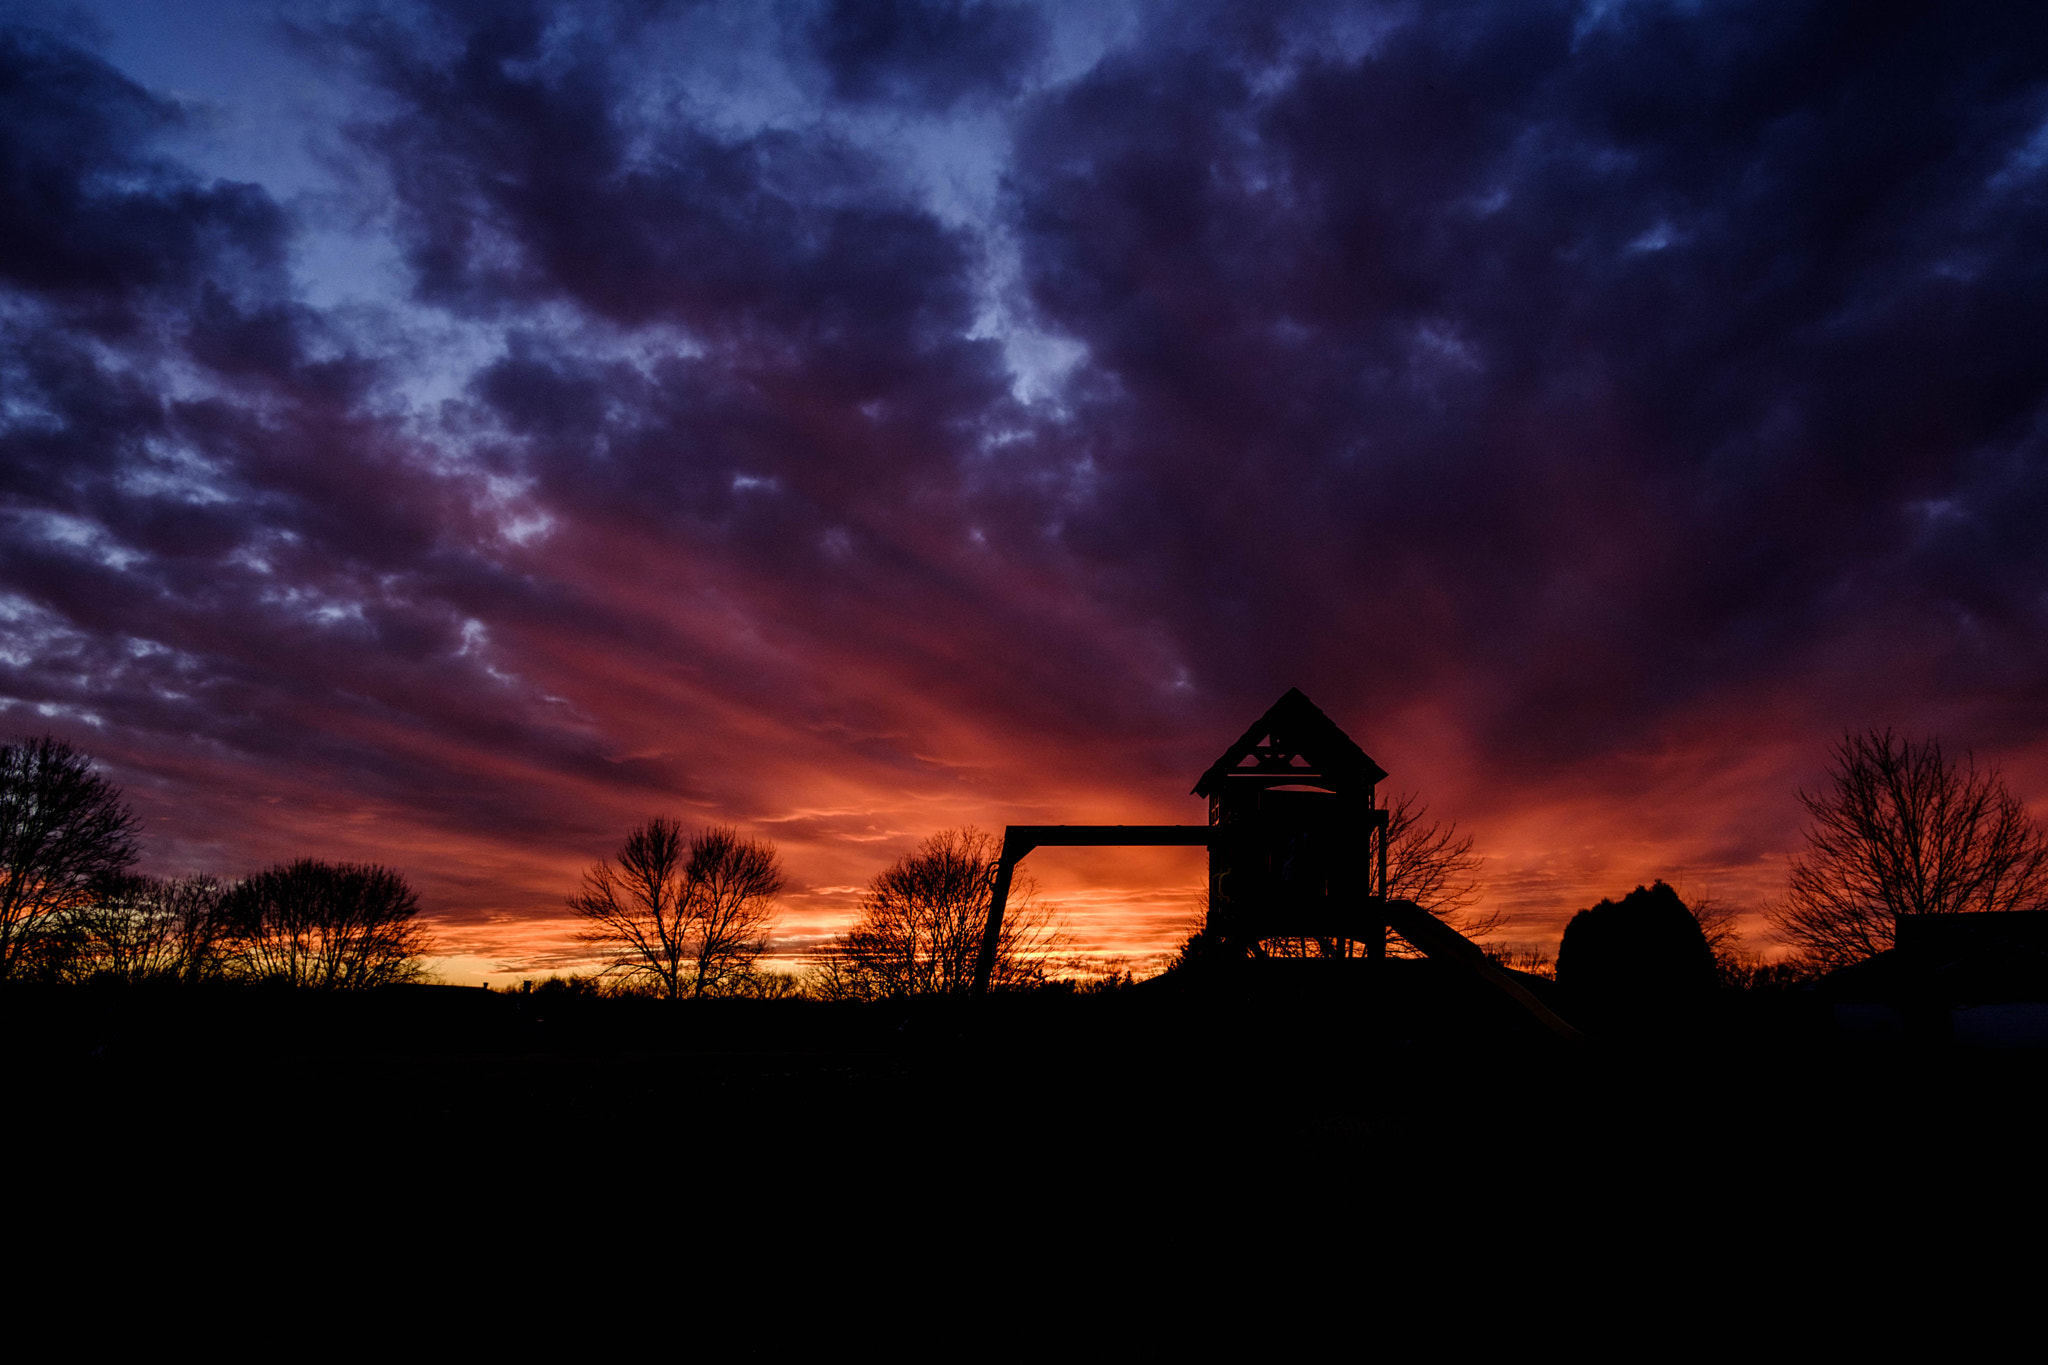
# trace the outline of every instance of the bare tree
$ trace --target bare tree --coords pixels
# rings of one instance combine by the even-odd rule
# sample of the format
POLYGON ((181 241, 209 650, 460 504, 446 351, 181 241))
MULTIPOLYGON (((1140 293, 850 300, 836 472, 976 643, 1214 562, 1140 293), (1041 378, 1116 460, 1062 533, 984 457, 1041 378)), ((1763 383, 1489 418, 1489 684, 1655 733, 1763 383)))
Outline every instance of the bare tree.
POLYGON ((1768 914, 1774 929, 1817 971, 1857 962, 1893 946, 1896 919, 1907 915, 2048 908, 2048 841, 1993 768, 1979 771, 1967 753, 1960 766, 1945 757, 1937 740, 1905 741, 1888 728, 1846 735, 1831 751, 1830 786, 1823 792, 1799 794, 1812 819, 1804 852, 1792 861, 1786 900, 1768 914))
POLYGON ((1710 897, 1704 896, 1690 903, 1689 908, 1714 959, 1717 976, 1722 986, 1738 990, 1755 977, 1763 961, 1747 949, 1736 923, 1736 910, 1710 897))
POLYGON ((1555 979, 1555 957, 1538 946, 1527 944, 1486 945, 1484 951, 1486 958, 1498 967, 1525 974, 1555 979))
MULTIPOLYGON (((969 827, 938 832, 871 880, 855 923, 828 950, 819 978, 826 993, 868 998, 937 994, 962 994, 971 990, 988 917, 1001 846, 1000 837, 969 827)), ((1049 957, 1065 938, 1048 908, 1036 901, 1034 884, 1021 871, 1013 877, 990 981, 998 990, 1044 980, 1049 957)))
POLYGON ((629 834, 619 850, 617 867, 602 860, 586 873, 584 890, 569 905, 592 926, 578 938, 614 949, 611 969, 623 977, 651 982, 664 997, 699 996, 730 988, 749 974, 766 946, 776 915, 774 899, 784 883, 778 856, 772 843, 743 837, 730 827, 715 827, 685 838, 678 821, 657 816, 629 834))
POLYGON ((693 993, 700 995, 729 988, 750 975, 759 956, 766 950, 776 916, 775 898, 785 882, 777 853, 770 842, 745 838, 727 826, 702 831, 691 840, 685 879, 694 891, 695 912, 693 993))
POLYGON ((1741 936, 1735 922, 1736 916, 1734 909, 1709 896, 1703 896, 1689 904, 1690 911, 1701 932, 1703 938, 1718 962, 1724 959, 1732 960, 1742 953, 1741 936))
POLYGON ((430 938, 417 920, 418 897, 399 873, 379 866, 299 860, 254 874, 233 887, 225 897, 221 912, 236 974, 253 979, 324 989, 355 989, 419 980, 424 974, 423 958, 431 949, 430 938))
POLYGON ((68 914, 90 903, 136 859, 137 821, 116 787, 95 773, 88 758, 60 740, 48 735, 0 747, 0 982, 16 976, 37 953, 39 941, 68 914))
POLYGON ((1484 858, 1473 850, 1473 835, 1459 832, 1455 821, 1428 821, 1428 806, 1412 794, 1401 794, 1389 808, 1387 897, 1411 901, 1470 939, 1501 929, 1507 918, 1499 912, 1478 913, 1474 909, 1480 898, 1479 872, 1484 858))
POLYGON ((209 876, 171 880, 136 877, 123 879, 106 894, 67 917, 76 958, 70 968, 74 976, 112 976, 131 981, 155 979, 191 982, 222 974, 225 964, 221 941, 226 928, 222 911, 229 889, 209 876))

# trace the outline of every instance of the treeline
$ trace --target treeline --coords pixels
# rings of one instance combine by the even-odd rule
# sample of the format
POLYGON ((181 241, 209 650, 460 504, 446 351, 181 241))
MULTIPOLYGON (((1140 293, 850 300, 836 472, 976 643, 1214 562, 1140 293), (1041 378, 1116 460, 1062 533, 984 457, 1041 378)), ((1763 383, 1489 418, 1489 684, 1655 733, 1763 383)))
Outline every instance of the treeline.
POLYGON ((123 877, 83 904, 54 916, 38 935, 22 976, 44 980, 254 981, 323 989, 353 989, 420 980, 431 941, 417 917, 418 898, 399 873, 376 865, 336 864, 306 859, 273 867, 228 884, 207 876, 178 879, 123 877))
POLYGON ((138 822, 117 789, 92 770, 89 760, 62 740, 46 736, 0 747, 0 981, 267 982, 319 989, 356 989, 421 979, 431 939, 418 920, 419 898, 401 875, 381 866, 297 860, 230 881, 203 876, 169 880, 131 875, 140 850, 138 822))
MULTIPOLYGON (((1527 945, 1488 947, 1496 965, 1570 986, 1583 997, 1781 989, 1888 950, 1901 916, 2048 908, 2048 839, 1994 771, 1882 730, 1847 736, 1833 751, 1829 786, 1800 798, 1813 818, 1783 901, 1765 915, 1789 955, 1770 961, 1744 947, 1729 914, 1706 903, 1688 907, 1662 882, 1579 913, 1555 958, 1527 945)), ((0 747, 0 980, 267 981, 320 989, 350 989, 421 980, 430 944, 413 890, 390 868, 299 859, 236 880, 135 878, 138 825, 118 792, 70 745, 48 736, 0 747)), ((680 999, 725 996, 867 1000, 964 994, 974 987, 1001 840, 971 827, 939 832, 871 878, 849 928, 813 949, 801 975, 766 969, 784 876, 774 843, 722 826, 693 831, 660 816, 629 832, 613 859, 594 863, 568 904, 601 971, 559 989, 680 999)), ((1473 916, 1479 862, 1469 837, 1404 797, 1390 810, 1388 886, 1473 937, 1501 928, 1499 917, 1473 916)), ((1079 989, 1064 927, 1019 869, 990 967, 996 990, 1079 989)), ((1168 975, 1198 974, 1214 968, 1220 950, 1198 926, 1168 965, 1168 975)), ((1357 946, 1345 941, 1264 940, 1250 950, 1255 956, 1349 956, 1357 946)), ((1092 988, 1131 984, 1128 968, 1118 968, 1092 988)))
MULTIPOLYGON (((970 827, 941 831, 870 879, 853 925, 813 951, 811 966, 795 975, 761 967, 775 925, 782 874, 774 844, 721 826, 688 833, 674 820, 658 816, 630 832, 613 860, 599 862, 586 873, 583 890, 568 903, 586 926, 580 939, 609 956, 602 974, 572 988, 626 995, 649 994, 669 999, 735 996, 859 1000, 964 994, 971 990, 990 912, 1001 839, 970 827)), ((1014 883, 990 970, 994 990, 1046 987, 1066 961, 1067 936, 1025 873, 1014 883)))
MULTIPOLYGON (((386 867, 299 859, 232 880, 205 876, 165 879, 132 875, 139 852, 139 824, 117 788, 93 771, 89 758, 60 739, 46 735, 0 747, 0 982, 265 982, 322 990, 349 990, 424 980, 433 942, 419 919, 419 899, 402 875, 386 867)), ((964 993, 973 985, 1000 840, 971 828, 942 831, 874 877, 849 930, 816 949, 801 975, 763 968, 776 920, 783 875, 775 845, 724 826, 688 832, 676 821, 657 816, 629 833, 614 858, 593 865, 567 906, 585 925, 578 937, 603 960, 599 972, 552 981, 544 989, 580 995, 855 1000, 964 993)), ((1018 878, 991 975, 997 989, 1079 988, 1053 979, 1067 938, 1026 877, 1018 878)), ((1126 970, 1109 973, 1108 985, 1129 984, 1126 970)))

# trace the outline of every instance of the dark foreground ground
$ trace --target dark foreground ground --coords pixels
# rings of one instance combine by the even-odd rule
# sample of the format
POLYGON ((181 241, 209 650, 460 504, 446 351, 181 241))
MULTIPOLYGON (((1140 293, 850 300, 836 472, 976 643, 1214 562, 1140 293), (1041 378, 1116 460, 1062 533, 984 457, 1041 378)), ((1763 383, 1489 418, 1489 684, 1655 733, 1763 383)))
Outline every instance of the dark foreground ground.
POLYGON ((1703 1262, 1898 1266, 1900 1256, 1981 1256, 1996 1225, 2034 1224, 2047 1165, 2048 1056, 1847 1046, 1831 1039, 1790 999, 1724 1000, 1694 1019, 1564 1044, 1513 1012, 1420 978, 1372 992, 1299 974, 1196 991, 1158 982, 1111 993, 861 1005, 732 1000, 680 1005, 425 986, 330 998, 244 989, 15 991, 0 998, 11 1113, 4 1138, 16 1242, 193 1248, 232 1240, 238 1257, 298 1256, 312 1243, 431 1277, 452 1233, 466 1256, 620 1255, 621 1241, 806 1276, 889 1278, 904 1248, 970 1282, 988 1255, 1051 1257, 1063 1279, 1176 1272, 1229 1285, 1299 1259, 1353 1280, 1397 1264, 1481 1288, 1561 1267, 1682 1254, 1703 1262))

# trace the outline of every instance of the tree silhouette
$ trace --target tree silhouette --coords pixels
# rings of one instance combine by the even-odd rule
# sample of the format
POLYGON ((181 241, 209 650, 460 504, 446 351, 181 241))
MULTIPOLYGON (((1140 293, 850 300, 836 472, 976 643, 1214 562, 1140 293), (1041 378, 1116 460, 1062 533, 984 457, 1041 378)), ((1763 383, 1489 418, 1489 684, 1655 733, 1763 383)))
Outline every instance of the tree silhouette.
POLYGON ((773 843, 743 837, 730 827, 715 827, 685 838, 678 821, 657 816, 628 834, 617 855, 617 867, 602 860, 586 872, 584 889, 569 906, 591 925, 578 938, 614 949, 610 970, 626 979, 648 981, 667 999, 715 993, 746 977, 765 948, 775 917, 774 899, 784 881, 773 843))
POLYGON ((1794 946, 1810 970, 1825 971, 1864 959, 1893 946, 1897 916, 2048 908, 2048 841, 1993 768, 1979 771, 1967 754, 1960 766, 1945 757, 1937 740, 1907 741, 1886 729, 1848 735, 1831 750, 1830 787, 1823 792, 1799 794, 1812 819, 1803 853, 1793 860, 1786 899, 1767 916, 1780 937, 1794 946))
MULTIPOLYGON (((823 994, 867 998, 966 993, 971 990, 988 917, 1002 840, 970 826, 938 832, 870 881, 856 921, 825 953, 820 976, 823 994)), ((1049 954, 1063 939, 1048 909, 1036 903, 1032 881, 1020 871, 1013 878, 990 982, 997 989, 1043 981, 1049 954)))
POLYGON ((67 916, 67 938, 73 957, 68 970, 73 977, 114 977, 129 981, 152 980, 195 981, 223 974, 227 966, 222 939, 227 930, 223 911, 229 888, 209 876, 168 880, 145 877, 122 878, 108 892, 67 916))
POLYGON ((1474 913, 1472 908, 1479 898, 1479 873, 1483 858, 1473 850, 1473 835, 1459 832, 1455 821, 1428 821, 1428 807, 1411 794, 1400 795, 1389 809, 1387 897, 1411 901, 1469 938, 1485 935, 1507 923, 1500 912, 1474 913))
POLYGON ((1618 903, 1608 899, 1572 917, 1561 940, 1556 961, 1556 980, 1599 1015, 1611 1018, 1670 1014, 1710 993, 1718 981, 1715 960, 1701 926, 1673 888, 1660 880, 1648 888, 1639 886, 1618 903))
POLYGON ((89 758, 48 735, 0 747, 0 982, 17 976, 38 956, 47 936, 68 914, 92 903, 136 859, 137 822, 117 788, 93 772, 89 758))
POLYGON ((419 907, 416 895, 399 873, 376 865, 334 864, 302 859, 254 874, 230 889, 219 911, 237 976, 322 989, 354 989, 418 980, 424 975, 423 957, 432 949, 428 934, 416 919, 419 907))

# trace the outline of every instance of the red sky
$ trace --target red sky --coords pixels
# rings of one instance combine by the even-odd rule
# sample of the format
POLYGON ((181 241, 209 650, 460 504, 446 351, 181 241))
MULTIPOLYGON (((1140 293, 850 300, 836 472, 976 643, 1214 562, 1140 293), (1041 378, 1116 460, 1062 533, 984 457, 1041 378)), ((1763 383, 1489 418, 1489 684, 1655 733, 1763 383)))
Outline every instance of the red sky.
MULTIPOLYGON (((1889 725, 1995 762, 2038 811, 2048 784, 2048 48, 2038 7, 1826 3, 1087 6, 980 3, 346 5, 305 12, 93 2, 64 18, 0 20, 0 731, 60 733, 99 758, 145 818, 148 871, 234 874, 300 855, 391 864, 419 886, 458 979, 570 965, 562 907, 585 867, 656 812, 773 837, 788 867, 787 951, 841 925, 867 878, 940 827, 1054 821, 1199 821, 1194 776, 1288 686, 1300 687, 1434 813, 1473 833, 1508 938, 1549 947, 1569 912, 1657 877, 1754 915, 1776 892, 1830 744, 1846 730, 1889 725)), ((1039 852, 1031 864, 1089 952, 1143 959, 1172 945, 1193 911, 1198 854, 1039 852)))

